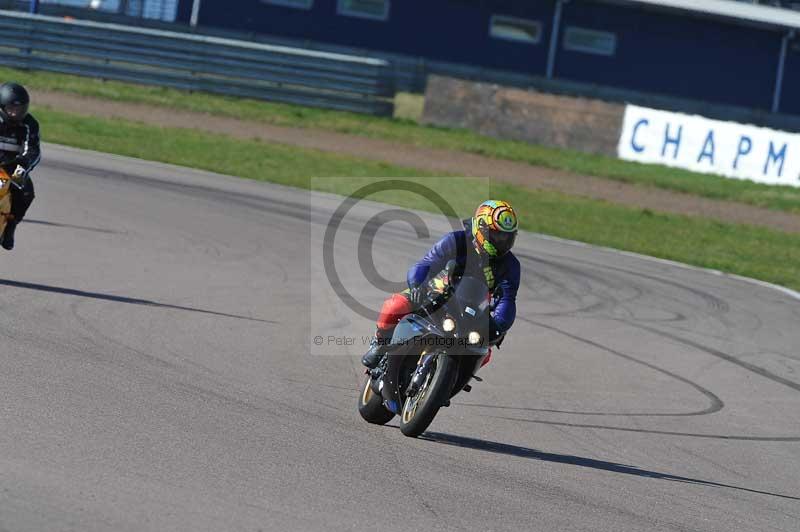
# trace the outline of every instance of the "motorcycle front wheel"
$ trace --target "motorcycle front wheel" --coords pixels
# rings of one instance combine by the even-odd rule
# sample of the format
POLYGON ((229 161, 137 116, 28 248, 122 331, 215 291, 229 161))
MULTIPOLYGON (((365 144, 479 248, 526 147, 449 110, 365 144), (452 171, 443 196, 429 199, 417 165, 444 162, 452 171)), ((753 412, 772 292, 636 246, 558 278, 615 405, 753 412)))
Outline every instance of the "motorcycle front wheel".
POLYGON ((400 429, 403 434, 410 437, 416 437, 420 435, 428 428, 440 409, 449 398, 456 369, 455 362, 451 357, 443 354, 436 358, 435 367, 430 370, 419 390, 414 396, 406 398, 400 416, 400 429))
POLYGON ((372 424, 383 425, 392 419, 395 414, 387 409, 383 404, 383 399, 380 395, 375 393, 372 388, 372 378, 367 374, 359 397, 358 408, 359 413, 363 419, 372 424))

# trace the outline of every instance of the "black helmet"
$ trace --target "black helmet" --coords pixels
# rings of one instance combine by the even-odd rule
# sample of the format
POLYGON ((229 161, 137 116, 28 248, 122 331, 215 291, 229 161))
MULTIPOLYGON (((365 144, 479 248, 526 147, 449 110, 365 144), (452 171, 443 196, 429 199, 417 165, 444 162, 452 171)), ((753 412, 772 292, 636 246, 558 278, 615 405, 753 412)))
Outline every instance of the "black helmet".
POLYGON ((5 121, 20 122, 27 116, 30 100, 28 92, 22 85, 12 82, 8 82, 0 85, 0 115, 5 121))

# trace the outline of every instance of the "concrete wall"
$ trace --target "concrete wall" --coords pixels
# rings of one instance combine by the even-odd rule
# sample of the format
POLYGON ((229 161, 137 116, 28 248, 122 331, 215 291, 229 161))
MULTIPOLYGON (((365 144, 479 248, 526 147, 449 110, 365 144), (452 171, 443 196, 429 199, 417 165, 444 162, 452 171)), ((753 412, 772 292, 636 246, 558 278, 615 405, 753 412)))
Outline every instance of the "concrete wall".
POLYGON ((492 84, 471 82, 438 76, 431 76, 428 82, 423 121, 428 124, 469 129, 485 135, 589 152, 615 156, 622 125, 625 106, 621 104, 504 87, 492 84))

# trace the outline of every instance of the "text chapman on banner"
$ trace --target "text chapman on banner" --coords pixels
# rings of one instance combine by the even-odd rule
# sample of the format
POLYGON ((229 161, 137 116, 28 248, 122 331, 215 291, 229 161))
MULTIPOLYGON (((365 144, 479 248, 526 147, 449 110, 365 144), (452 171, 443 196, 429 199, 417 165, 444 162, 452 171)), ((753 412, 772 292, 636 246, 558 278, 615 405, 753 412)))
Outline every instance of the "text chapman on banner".
POLYGON ((622 131, 618 146, 618 156, 623 159, 647 163, 657 163, 705 173, 712 173, 738 179, 747 179, 762 183, 787 185, 800 187, 800 135, 786 132, 732 122, 714 120, 695 115, 668 112, 631 105, 626 105, 622 131))

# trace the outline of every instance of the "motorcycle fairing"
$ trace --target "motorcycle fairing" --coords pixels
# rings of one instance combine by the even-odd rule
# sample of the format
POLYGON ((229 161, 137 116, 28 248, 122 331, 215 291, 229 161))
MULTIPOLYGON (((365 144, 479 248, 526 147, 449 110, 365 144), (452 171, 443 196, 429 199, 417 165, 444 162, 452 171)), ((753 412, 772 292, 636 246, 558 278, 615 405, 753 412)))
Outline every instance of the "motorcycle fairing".
POLYGON ((383 384, 381 395, 387 408, 393 412, 399 413, 400 398, 399 389, 399 378, 402 367, 406 360, 416 364, 415 359, 406 356, 419 345, 414 340, 432 334, 441 334, 430 323, 416 315, 412 314, 403 318, 396 327, 388 350, 388 358, 387 365, 382 377, 383 384))

